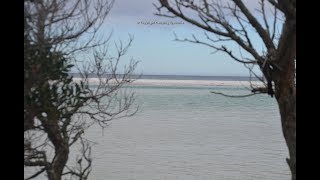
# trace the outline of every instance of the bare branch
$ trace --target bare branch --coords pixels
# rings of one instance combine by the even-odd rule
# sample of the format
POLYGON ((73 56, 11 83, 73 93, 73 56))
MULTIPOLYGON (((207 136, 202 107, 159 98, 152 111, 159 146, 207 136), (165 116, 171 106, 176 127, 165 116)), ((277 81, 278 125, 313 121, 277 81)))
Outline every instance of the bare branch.
POLYGON ((242 22, 245 21, 239 16, 241 15, 237 14, 238 10, 237 12, 237 8, 236 6, 232 9, 233 8, 229 8, 233 10, 231 11, 239 24, 240 25, 242 29, 241 29, 244 34, 245 38, 246 38, 248 45, 251 49, 255 49, 254 48, 250 39, 246 28, 242 22))
MULTIPOLYGON (((250 61, 246 61, 242 60, 241 59, 236 57, 232 52, 232 51, 228 49, 224 46, 218 47, 214 45, 201 41, 199 41, 193 34, 193 40, 187 39, 182 40, 180 39, 174 39, 177 41, 184 42, 188 42, 200 44, 210 47, 218 51, 221 51, 227 54, 233 59, 238 62, 246 64, 255 64, 258 62, 254 60, 250 61)), ((216 41, 220 41, 222 40, 218 40, 216 41)), ((208 39, 210 39, 209 37, 208 39)))
MULTIPOLYGON (((266 17, 265 6, 265 1, 264 0, 260 0, 261 9, 264 23, 267 31, 266 31, 270 37, 271 32, 270 34, 270 30, 268 22, 266 17)), ((272 38, 271 39, 272 41, 272 38)))
POLYGON ((282 9, 279 5, 275 0, 268 0, 270 4, 271 4, 278 9, 282 11, 284 11, 282 9))
POLYGON ((262 94, 260 92, 256 93, 254 93, 243 95, 229 95, 219 92, 211 91, 211 93, 224 96, 226 97, 239 98, 247 97, 259 94, 262 94))
MULTIPOLYGON (((215 16, 211 14, 204 8, 197 7, 196 5, 192 4, 188 4, 178 3, 176 0, 176 4, 178 11, 171 7, 171 5, 165 0, 163 1, 160 1, 162 7, 166 7, 171 13, 183 19, 188 22, 197 26, 207 31, 223 37, 226 37, 231 39, 237 43, 245 50, 251 54, 257 61, 261 61, 262 57, 260 56, 259 55, 253 47, 252 44, 250 45, 251 42, 247 42, 247 45, 245 42, 241 37, 236 34, 240 31, 230 25, 225 18, 225 15, 224 15, 220 4, 216 4, 215 6, 211 5, 210 7, 212 7, 216 13, 217 15, 215 16), (197 22, 195 19, 192 19, 184 15, 182 11, 181 10, 180 6, 189 7, 198 13, 202 23, 197 22), (209 25, 209 21, 215 25, 215 28, 209 25), (217 25, 221 26, 224 30, 225 31, 220 30, 216 25, 217 25)), ((161 15, 160 10, 159 13, 161 15)), ((160 6, 159 9, 161 9, 160 6)))
MULTIPOLYGON (((216 29, 214 29, 209 26, 201 24, 194 20, 190 18, 189 18, 183 14, 179 6, 179 4, 176 0, 176 4, 178 11, 177 11, 170 6, 167 0, 161 0, 160 2, 163 8, 164 7, 165 7, 172 13, 176 16, 180 17, 186 21, 199 27, 210 32, 212 32, 218 34, 222 36, 228 37, 228 33, 223 32, 216 29)), ((159 11, 158 15, 161 16, 163 16, 163 14, 159 11)), ((158 8, 161 9, 161 7, 158 8)))
POLYGON ((81 156, 76 161, 76 167, 74 168, 67 167, 68 171, 62 174, 63 176, 68 175, 74 176, 82 180, 84 180, 88 179, 88 177, 91 171, 92 167, 91 149, 91 145, 86 141, 82 138, 80 136, 81 151, 80 149, 81 156), (83 165, 86 165, 84 168, 83 165))
POLYGON ((268 31, 265 31, 261 25, 256 19, 250 12, 247 8, 243 3, 241 0, 233 0, 235 4, 239 7, 242 12, 247 18, 252 26, 256 29, 259 35, 268 49, 275 49, 275 47, 267 32, 268 31))
POLYGON ((273 25, 273 31, 271 36, 272 42, 274 40, 276 32, 277 18, 278 20, 277 15, 277 9, 274 5, 274 11, 273 16, 274 14, 273 25))
POLYGON ((47 169, 45 168, 43 168, 37 172, 24 180, 28 180, 32 179, 36 177, 42 173, 47 169))

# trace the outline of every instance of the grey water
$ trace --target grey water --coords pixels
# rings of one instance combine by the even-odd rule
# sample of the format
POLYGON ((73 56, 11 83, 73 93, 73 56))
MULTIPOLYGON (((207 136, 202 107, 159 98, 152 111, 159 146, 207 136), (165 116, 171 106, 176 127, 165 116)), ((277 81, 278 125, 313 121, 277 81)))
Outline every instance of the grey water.
POLYGON ((248 90, 235 87, 179 87, 135 86, 131 88, 136 92, 136 102, 140 107, 138 112, 135 116, 111 121, 110 125, 103 130, 98 127, 93 127, 85 133, 86 138, 97 143, 92 149, 93 167, 89 179, 98 180, 256 180, 290 180, 290 172, 285 160, 288 154, 284 139, 282 134, 279 113, 275 100, 266 95, 258 95, 242 98, 230 98, 209 93, 213 90, 231 94, 246 94, 248 90))

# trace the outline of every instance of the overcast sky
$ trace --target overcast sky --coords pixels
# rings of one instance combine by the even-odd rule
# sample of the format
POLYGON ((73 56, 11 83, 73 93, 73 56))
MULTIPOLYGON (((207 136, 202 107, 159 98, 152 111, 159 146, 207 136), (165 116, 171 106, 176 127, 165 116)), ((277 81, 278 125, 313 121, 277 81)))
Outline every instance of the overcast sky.
MULTIPOLYGON (((158 4, 157 0, 116 0, 116 1, 102 29, 103 32, 109 32, 113 31, 113 39, 126 41, 128 38, 128 34, 134 35, 134 41, 128 52, 127 57, 140 61, 136 72, 146 74, 190 75, 231 75, 248 76, 248 70, 242 64, 235 62, 229 57, 222 53, 217 53, 211 54, 214 50, 207 47, 191 43, 174 41, 174 32, 181 38, 191 37, 192 33, 202 38, 204 31, 190 25, 177 18, 174 19, 161 17, 153 15, 156 11, 152 3, 158 4), (151 22, 154 21, 169 23, 171 25, 164 25, 156 24, 152 25, 138 24, 138 22, 151 22)), ((253 1, 248 1, 250 9, 254 7, 253 1)), ((233 46, 238 51, 239 47, 233 46)), ((123 61, 123 65, 129 61, 123 61)))

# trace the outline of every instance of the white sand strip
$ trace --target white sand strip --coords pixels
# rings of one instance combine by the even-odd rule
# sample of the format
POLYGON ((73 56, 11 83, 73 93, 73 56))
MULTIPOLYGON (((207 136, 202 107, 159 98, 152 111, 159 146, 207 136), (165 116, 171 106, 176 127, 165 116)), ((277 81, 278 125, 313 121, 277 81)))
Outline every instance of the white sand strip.
MULTIPOLYGON (((135 85, 152 86, 229 86, 246 87, 250 86, 250 82, 248 81, 228 81, 208 80, 170 80, 150 79, 138 79, 131 83, 131 85, 135 85)), ((99 83, 99 79, 97 78, 89 78, 89 83, 95 84, 99 83)), ((252 81, 251 83, 256 86, 262 86, 262 83, 259 81, 252 81)), ((73 80, 77 82, 78 80, 79 82, 80 78, 73 78, 73 80)))
MULTIPOLYGON (((140 79, 133 82, 134 85, 144 85, 163 86, 250 86, 250 82, 246 81, 227 81, 207 80, 164 80, 144 79, 140 79)), ((262 83, 257 81, 251 83, 258 85, 262 85, 262 83)))

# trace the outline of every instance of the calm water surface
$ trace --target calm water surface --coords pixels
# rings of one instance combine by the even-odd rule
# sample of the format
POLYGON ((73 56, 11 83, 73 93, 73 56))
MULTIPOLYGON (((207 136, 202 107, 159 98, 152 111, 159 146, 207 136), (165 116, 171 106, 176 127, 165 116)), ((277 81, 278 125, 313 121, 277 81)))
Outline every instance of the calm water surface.
POLYGON ((140 106, 140 110, 134 117, 112 121, 110 125, 102 131, 100 127, 93 127, 85 134, 87 138, 98 143, 93 148, 93 168, 90 179, 99 180, 209 180, 290 180, 290 173, 285 160, 288 155, 286 146, 282 135, 280 121, 277 106, 275 100, 265 95, 260 95, 243 98, 229 98, 218 95, 210 94, 210 90, 220 91, 232 94, 244 94, 249 92, 235 87, 151 87, 138 86, 133 88, 137 95, 137 102, 140 106))

